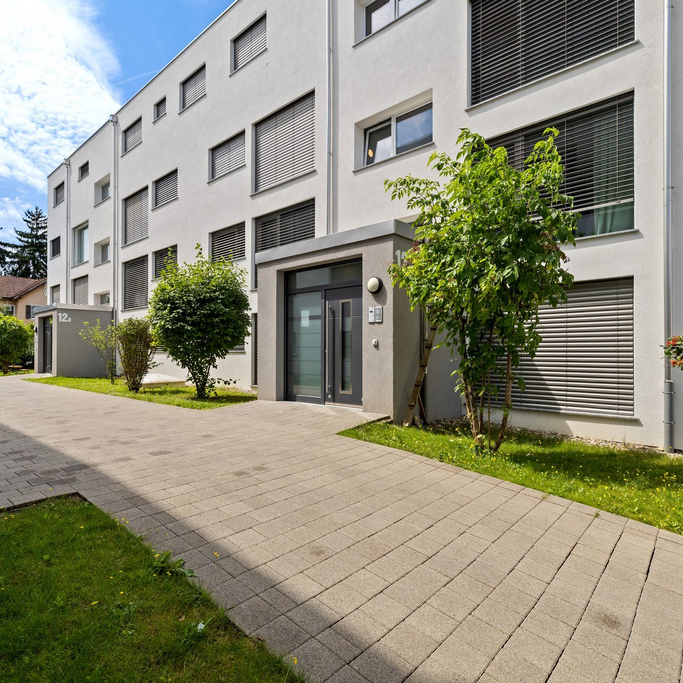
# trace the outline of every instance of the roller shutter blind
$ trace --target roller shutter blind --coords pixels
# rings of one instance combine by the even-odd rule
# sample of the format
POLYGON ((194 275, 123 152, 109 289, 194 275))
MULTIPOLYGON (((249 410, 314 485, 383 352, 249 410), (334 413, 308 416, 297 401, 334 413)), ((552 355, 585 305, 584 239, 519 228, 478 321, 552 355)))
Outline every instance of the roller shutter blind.
POLYGON ((205 66, 203 66, 183 82, 181 86, 181 110, 187 107, 206 94, 206 71, 205 66))
POLYGON ((154 205, 156 207, 173 200, 178 197, 178 174, 177 169, 156 181, 154 184, 154 205))
POLYGON ((237 169, 245 164, 245 133, 242 132, 217 146, 211 150, 211 173, 210 178, 213 179, 237 169))
POLYGON ((164 249, 154 252, 154 279, 160 278, 162 273, 166 266, 172 263, 177 263, 177 244, 164 249))
POLYGON ((58 204, 64 200, 65 187, 63 182, 54 188, 54 205, 58 204))
POLYGON ((312 200, 256 219, 256 237, 255 251, 258 252, 315 237, 315 202, 312 200))
POLYGON ((124 154, 142 141, 142 120, 140 118, 123 132, 123 152, 124 154))
POLYGON ((51 240, 50 256, 53 257, 59 256, 61 252, 61 237, 59 236, 51 240))
POLYGON ((229 258, 238 259, 245 258, 246 254, 245 237, 245 224, 243 223, 215 232, 211 234, 211 255, 213 260, 229 258))
POLYGON ((148 191, 146 188, 132 195, 124 200, 124 245, 126 245, 144 238, 148 236, 148 191))
MULTIPOLYGON (((513 386, 513 407, 522 409, 622 416, 634 416, 634 359, 633 282, 631 278, 577 283, 569 290, 567 303, 556 308, 545 306, 541 308, 539 331, 542 341, 534 358, 522 356, 519 373, 527 385, 524 392, 513 386)), ((504 388, 501 380, 496 380, 501 395, 504 388)))
POLYGON ((145 307, 148 303, 148 259, 146 255, 137 259, 124 263, 124 297, 123 308, 128 309, 145 307))
POLYGON ((61 303, 60 298, 60 285, 55 285, 50 288, 50 303, 53 304, 61 303))
POLYGON ((88 305, 88 276, 84 276, 73 280, 72 284, 73 290, 73 303, 79 305, 88 305))
POLYGON ((299 176, 315 169, 315 94, 311 93, 267 118, 256 125, 255 136, 255 191, 260 191, 299 176))
POLYGON ((471 103, 475 104, 632 41, 635 37, 635 0, 508 0, 471 0, 471 103))
POLYGON ((267 45, 267 25, 266 16, 264 16, 249 27, 237 37, 233 40, 233 71, 238 69, 266 49, 267 45))
MULTIPOLYGON (((492 147, 504 146, 507 150, 510 164, 521 169, 525 158, 531 153, 536 142, 544 137, 543 132, 547 127, 555 127, 561 132, 556 141, 565 169, 565 181, 562 188, 563 192, 574 197, 574 209, 586 214, 596 208, 625 203, 632 203, 634 198, 634 101, 631 93, 595 105, 533 126, 504 136, 489 139, 488 144, 492 147)), ((610 214, 603 211, 600 218, 604 225, 595 229, 597 233, 615 231, 609 226, 610 214)))
POLYGON ((154 115, 155 120, 166 114, 167 109, 166 104, 166 98, 164 97, 158 102, 154 105, 154 111, 155 117, 154 115))
POLYGON ((89 162, 85 162, 79 169, 79 180, 89 175, 89 162))

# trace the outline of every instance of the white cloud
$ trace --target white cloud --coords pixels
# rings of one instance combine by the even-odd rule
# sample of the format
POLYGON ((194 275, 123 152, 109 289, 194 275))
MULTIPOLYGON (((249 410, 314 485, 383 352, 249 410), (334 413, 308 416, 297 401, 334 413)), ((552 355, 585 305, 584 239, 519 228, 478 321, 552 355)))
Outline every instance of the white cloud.
POLYGON ((22 219, 24 211, 34 206, 17 196, 13 198, 7 197, 0 197, 0 230, 0 241, 16 241, 13 230, 17 228, 21 229, 25 227, 22 219))
POLYGON ((119 108, 116 94, 109 85, 110 79, 119 72, 119 65, 113 50, 99 33, 94 21, 96 15, 91 0, 0 0, 0 177, 44 191, 46 186, 46 175, 98 128, 119 108))

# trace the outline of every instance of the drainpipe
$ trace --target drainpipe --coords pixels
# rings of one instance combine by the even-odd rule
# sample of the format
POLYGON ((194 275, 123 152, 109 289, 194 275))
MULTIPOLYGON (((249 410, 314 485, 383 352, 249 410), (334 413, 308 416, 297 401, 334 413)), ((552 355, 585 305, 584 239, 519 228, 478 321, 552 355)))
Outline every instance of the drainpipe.
POLYGON ((66 169, 65 190, 66 214, 65 256, 66 276, 66 290, 64 294, 64 302, 68 304, 70 298, 70 251, 71 247, 70 240, 70 232, 71 228, 70 223, 71 216, 70 207, 70 192, 71 172, 70 159, 64 159, 64 164, 66 169))
POLYGON ((117 219, 118 197, 118 156, 117 152, 118 134, 118 117, 112 113, 109 120, 112 124, 113 140, 113 148, 112 167, 110 188, 112 203, 112 220, 111 253, 112 283, 111 290, 111 304, 113 308, 113 321, 116 325, 118 321, 118 238, 117 219))
POLYGON ((326 9, 326 105, 327 109, 326 114, 326 181, 327 185, 326 190, 326 234, 332 234, 332 195, 333 191, 332 178, 333 165, 332 162, 332 38, 331 31, 332 9, 332 0, 327 0, 326 9))
MULTIPOLYGON (((663 49, 664 71, 663 105, 664 111, 663 131, 664 151, 664 334, 665 342, 673 335, 673 247, 672 243, 673 223, 673 195, 672 144, 672 13, 673 5, 672 0, 664 0, 664 32, 663 49)), ((671 363, 667 361, 665 365, 664 390, 665 405, 664 412, 664 448, 667 453, 675 452, 674 431, 674 383, 671 363)))

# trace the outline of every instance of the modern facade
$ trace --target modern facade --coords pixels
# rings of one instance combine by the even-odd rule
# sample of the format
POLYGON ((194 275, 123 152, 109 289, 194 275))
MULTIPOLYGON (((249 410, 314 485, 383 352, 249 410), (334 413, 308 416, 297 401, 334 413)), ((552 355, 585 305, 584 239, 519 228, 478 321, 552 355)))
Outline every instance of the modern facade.
MULTIPOLYGON (((403 293, 391 287, 386 269, 411 247, 413 214, 386 194, 382 182, 407 174, 426 175, 428 157, 435 149, 455 154, 458 129, 467 126, 506 148, 517 164, 549 125, 557 126, 566 167, 566 189, 583 215, 576 246, 567 250, 576 282, 565 307, 543 311, 543 344, 536 358, 523 360, 527 391, 517 397, 513 420, 518 425, 628 442, 683 447, 683 402, 672 395, 676 379, 666 370, 661 347, 667 334, 682 330, 683 318, 674 305, 683 283, 674 270, 672 180, 681 170, 683 136, 670 134, 671 112, 680 109, 681 53, 668 39, 683 22, 667 3, 654 0, 608 0, 538 5, 527 0, 297 0, 238 0, 49 176, 49 296, 55 312, 62 305, 110 307, 117 319, 143 314, 155 281, 167 258, 190 261, 197 243, 216 259, 229 254, 246 269, 253 314, 252 335, 222 361, 218 374, 258 388, 260 399, 336 403, 403 418, 426 336, 420 313, 411 311, 403 293)), ((430 419, 463 413, 450 376, 457 360, 440 347, 431 358, 423 399, 430 419)), ((162 372, 183 376, 161 353, 162 372)))

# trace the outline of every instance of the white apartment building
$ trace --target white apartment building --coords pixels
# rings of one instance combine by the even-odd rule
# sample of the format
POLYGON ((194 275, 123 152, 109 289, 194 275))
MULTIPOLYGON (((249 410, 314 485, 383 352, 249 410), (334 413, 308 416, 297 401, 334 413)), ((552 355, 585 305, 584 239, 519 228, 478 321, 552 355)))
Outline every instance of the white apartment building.
MULTIPOLYGON (((351 405, 402 420, 416 375, 425 334, 420 314, 411 313, 404 293, 391 287, 386 268, 412 246, 411 214, 384 192, 383 181, 408 174, 425 176, 428 157, 436 149, 454 154, 459 129, 466 126, 507 147, 517 164, 549 124, 558 127, 566 169, 566 189, 583 215, 576 247, 569 248, 569 267, 576 279, 566 306, 543 312, 543 343, 535 359, 522 363, 527 392, 515 396, 514 424, 598 438, 683 448, 683 390, 676 402, 671 392, 680 379, 666 370, 661 347, 667 334, 683 330, 680 308, 673 308, 683 284, 675 272, 669 192, 681 163, 683 134, 670 135, 671 111, 680 111, 681 54, 667 39, 683 23, 662 0, 583 0, 575 3, 510 0, 238 0, 49 175, 49 306, 38 315, 59 342, 71 310, 112 311, 115 318, 142 315, 168 253, 181 262, 193 260, 196 243, 215 258, 229 254, 247 270, 254 323, 251 336, 220 363, 218 375, 258 389, 260 398, 351 405)), ((453 361, 442 347, 433 353, 423 394, 429 419, 462 414, 461 399, 453 392, 453 361)), ((161 352, 162 372, 184 376, 161 352)))

